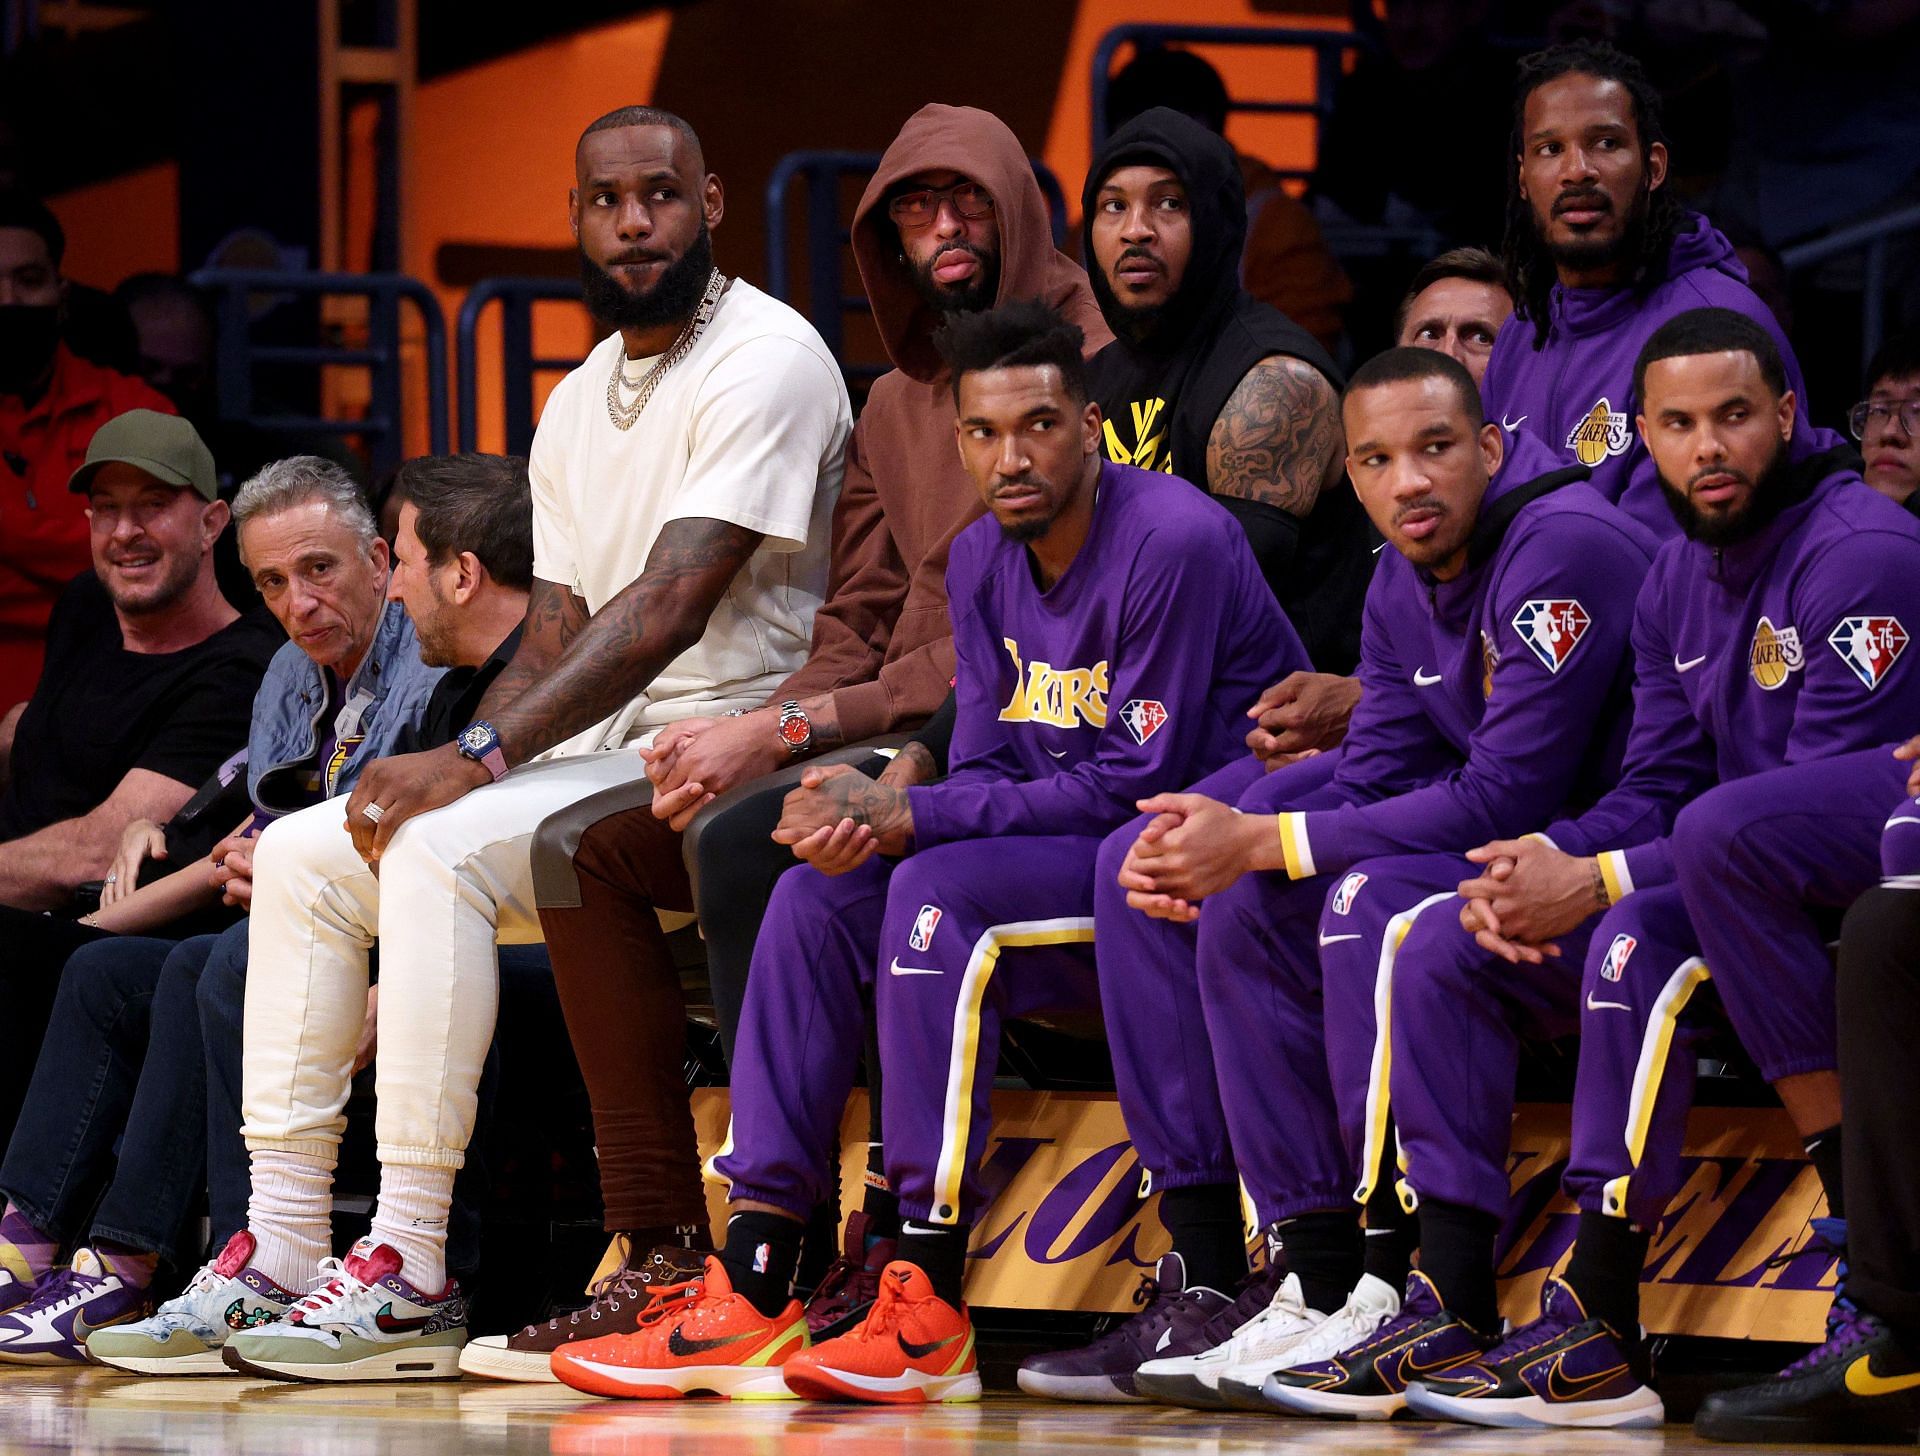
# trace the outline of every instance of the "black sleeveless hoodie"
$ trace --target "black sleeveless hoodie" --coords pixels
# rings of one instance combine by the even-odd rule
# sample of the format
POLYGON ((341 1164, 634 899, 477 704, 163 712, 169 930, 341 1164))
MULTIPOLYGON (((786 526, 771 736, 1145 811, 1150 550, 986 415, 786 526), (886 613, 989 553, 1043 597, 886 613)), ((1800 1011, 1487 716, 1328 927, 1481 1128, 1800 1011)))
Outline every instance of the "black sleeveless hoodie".
MULTIPOLYGON (((1207 442, 1215 422, 1239 382, 1261 360, 1278 354, 1299 358, 1323 374, 1337 393, 1344 381, 1337 367, 1319 343, 1277 309, 1255 299, 1239 285, 1239 265, 1247 224, 1239 166, 1229 143, 1179 112, 1155 107, 1127 123, 1106 143, 1089 172, 1082 198, 1084 245, 1092 290, 1117 338, 1090 361, 1091 386, 1107 422, 1102 434, 1103 453, 1117 461, 1176 474, 1205 487, 1207 442), (1091 226, 1100 185, 1113 171, 1128 164, 1162 166, 1180 178, 1189 198, 1193 249, 1180 286, 1143 339, 1123 334, 1124 317, 1092 252, 1091 226)), ((1354 493, 1343 481, 1323 491, 1304 520, 1267 504, 1216 496, 1244 527, 1267 580, 1321 671, 1349 673, 1357 662, 1362 604, 1372 567, 1372 532, 1354 493)))

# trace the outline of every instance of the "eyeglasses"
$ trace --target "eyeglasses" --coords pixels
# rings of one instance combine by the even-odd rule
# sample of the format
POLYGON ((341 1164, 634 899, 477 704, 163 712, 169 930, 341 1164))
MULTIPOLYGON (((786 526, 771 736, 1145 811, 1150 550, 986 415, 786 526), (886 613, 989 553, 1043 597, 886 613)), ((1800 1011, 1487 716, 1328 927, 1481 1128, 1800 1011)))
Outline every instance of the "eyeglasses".
POLYGON ((1903 401, 1868 400, 1855 404, 1849 412, 1848 420, 1853 437, 1864 442, 1870 430, 1877 433, 1885 430, 1897 417, 1901 433, 1910 439, 1920 438, 1920 397, 1903 401))
POLYGON ((962 182, 947 188, 917 190, 896 196, 889 204, 889 215, 902 227, 919 228, 929 226, 935 221, 943 201, 949 201, 962 219, 975 220, 993 216, 995 208, 992 196, 984 187, 972 182, 962 182))

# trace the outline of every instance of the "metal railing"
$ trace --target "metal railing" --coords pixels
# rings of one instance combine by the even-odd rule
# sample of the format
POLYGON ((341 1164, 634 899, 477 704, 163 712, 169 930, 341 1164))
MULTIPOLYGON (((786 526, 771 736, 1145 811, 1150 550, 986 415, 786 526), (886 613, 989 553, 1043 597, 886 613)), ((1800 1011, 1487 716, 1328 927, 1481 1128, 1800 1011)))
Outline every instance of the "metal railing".
POLYGON ((394 273, 367 274, 217 268, 198 271, 189 280, 213 295, 216 315, 216 386, 219 417, 282 433, 357 436, 366 442, 371 472, 378 479, 404 459, 401 309, 411 303, 423 320, 426 355, 426 411, 431 452, 445 453, 449 439, 446 323, 436 296, 427 285, 409 275, 394 273), (370 409, 363 418, 257 412, 254 402, 254 370, 264 365, 365 368, 370 374, 370 409), (367 309, 365 346, 259 343, 254 338, 254 308, 257 295, 292 295, 364 299, 367 309))
MULTIPOLYGON (((843 292, 843 256, 852 236, 841 220, 842 183, 849 177, 865 180, 878 168, 882 154, 841 150, 802 150, 785 154, 776 164, 766 187, 767 265, 768 292, 788 303, 795 301, 794 273, 791 267, 788 198, 796 178, 805 181, 801 253, 809 318, 850 377, 876 375, 885 369, 847 365, 843 351, 846 315, 871 312, 865 294, 843 292)), ((1056 247, 1064 240, 1066 225, 1066 200, 1058 179, 1043 161, 1031 161, 1046 201, 1056 247)))
MULTIPOLYGON (((1374 46, 1366 36, 1352 31, 1315 28, 1131 23, 1114 27, 1099 39, 1091 65, 1092 143, 1096 153, 1109 136, 1108 97, 1115 57, 1122 46, 1132 44, 1138 52, 1176 44, 1313 50, 1314 56, 1315 94, 1308 100, 1285 100, 1228 98, 1229 113, 1306 115, 1323 124, 1331 114, 1334 96, 1348 54, 1370 51, 1374 46)), ((1284 177, 1305 178, 1312 169, 1276 169, 1284 177)))
POLYGON ((500 303, 502 324, 500 357, 508 454, 527 455, 534 435, 533 381, 536 373, 569 371, 582 361, 578 358, 541 357, 533 354, 532 307, 539 301, 581 301, 583 289, 578 279, 511 277, 491 277, 474 283, 460 309, 456 324, 458 355, 456 376, 459 450, 470 452, 478 448, 478 325, 482 312, 492 303, 500 303))
POLYGON ((1887 296, 1890 290, 1889 265, 1892 245, 1901 238, 1920 231, 1920 204, 1914 204, 1840 229, 1825 236, 1784 249, 1780 254, 1782 266, 1790 276, 1836 257, 1859 253, 1863 258, 1862 280, 1861 375, 1865 373, 1884 338, 1887 296))

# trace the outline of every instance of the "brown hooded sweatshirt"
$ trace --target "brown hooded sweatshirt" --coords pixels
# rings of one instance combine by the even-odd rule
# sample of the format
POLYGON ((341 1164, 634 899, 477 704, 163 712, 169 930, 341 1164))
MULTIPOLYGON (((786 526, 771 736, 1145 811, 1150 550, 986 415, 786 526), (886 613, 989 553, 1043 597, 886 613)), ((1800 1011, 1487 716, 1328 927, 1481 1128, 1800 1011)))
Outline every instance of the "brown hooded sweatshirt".
POLYGON ((1003 121, 983 110, 934 104, 915 112, 886 152, 857 209, 852 237, 855 259, 893 370, 875 382, 849 444, 844 483, 834 515, 829 596, 816 615, 810 657, 777 693, 775 701, 831 692, 841 732, 848 743, 915 724, 931 715, 946 696, 955 670, 944 574, 951 540, 983 511, 976 489, 961 465, 953 434, 954 410, 947 371, 930 340, 942 317, 915 290, 886 201, 893 187, 917 173, 951 169, 985 187, 994 197, 1001 257, 996 303, 1038 296, 1084 330, 1088 355, 1112 339, 1081 268, 1053 247, 1046 204, 1023 147, 1003 121))

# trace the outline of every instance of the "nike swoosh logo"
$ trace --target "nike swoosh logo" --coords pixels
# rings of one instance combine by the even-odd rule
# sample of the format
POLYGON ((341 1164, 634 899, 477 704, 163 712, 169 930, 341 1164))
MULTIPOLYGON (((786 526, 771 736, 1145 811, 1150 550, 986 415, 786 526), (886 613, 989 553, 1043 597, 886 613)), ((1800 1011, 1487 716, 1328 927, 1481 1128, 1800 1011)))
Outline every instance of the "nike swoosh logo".
POLYGON ((1063 760, 1067 755, 1067 751, 1056 751, 1049 748, 1045 751, 1057 760, 1063 760))
POLYGON ((1548 1374, 1548 1386, 1549 1398, 1555 1401, 1576 1401, 1625 1372, 1628 1368, 1624 1363, 1589 1376, 1569 1380, 1564 1374, 1564 1357, 1555 1360, 1548 1374))
POLYGON ((1413 678, 1415 685, 1423 687, 1438 684, 1443 680, 1442 675, 1438 674, 1426 675, 1425 669, 1416 669, 1413 678))
POLYGON ((677 1357, 684 1358, 709 1352, 753 1337, 755 1332, 749 1331, 718 1338, 698 1340, 689 1340, 683 1336, 681 1326, 677 1324, 668 1337, 668 1347, 671 1354, 677 1357))
POLYGON ((1920 1373, 1886 1377, 1876 1375, 1871 1368, 1871 1355, 1863 1355, 1850 1364, 1845 1373, 1844 1383, 1850 1393, 1867 1397, 1888 1395, 1920 1387, 1920 1373))
POLYGON ((1323 947, 1340 942, 1362 939, 1361 933, 1330 935, 1321 934, 1318 939, 1318 944, 1323 947))
POLYGON ((392 1303, 388 1302, 375 1315, 375 1327, 383 1333, 394 1334, 417 1332, 423 1329, 431 1322, 432 1316, 413 1318, 401 1318, 394 1316, 392 1303))
POLYGON ((955 1343, 961 1336, 957 1334, 944 1339, 922 1344, 909 1341, 902 1332, 896 1336, 900 1348, 912 1359, 924 1359, 955 1343))
POLYGON ((1702 664, 1706 659, 1706 654, 1689 660, 1683 661, 1676 655, 1674 665, 1677 672, 1684 673, 1692 670, 1702 664))
POLYGON ((1596 1011, 1604 1009, 1614 1009, 1629 1010, 1633 1009, 1627 1004, 1608 1001, 1596 1001, 1590 992, 1585 1003, 1588 1010, 1596 1011))
POLYGON ((903 966, 899 963, 896 956, 890 964, 890 973, 895 976, 928 975, 938 975, 943 974, 943 970, 939 968, 930 968, 903 966))
POLYGON ((1173 1334, 1171 1327, 1163 1332, 1155 1347, 1156 1352, 1163 1350, 1172 1342, 1173 1334))
POLYGON ((1509 421, 1503 414, 1501 424, 1503 429, 1509 432, 1514 430, 1528 419, 1528 414, 1509 421))

